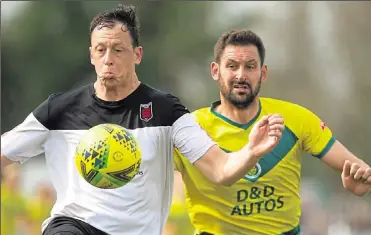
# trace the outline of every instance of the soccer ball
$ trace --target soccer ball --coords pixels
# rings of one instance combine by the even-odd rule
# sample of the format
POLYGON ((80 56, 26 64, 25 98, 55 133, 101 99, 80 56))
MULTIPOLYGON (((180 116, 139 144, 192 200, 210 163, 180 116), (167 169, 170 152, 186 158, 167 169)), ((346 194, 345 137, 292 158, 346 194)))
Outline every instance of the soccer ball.
POLYGON ((122 187, 131 181, 136 175, 138 173, 142 158, 140 147, 134 136, 127 130, 119 125, 111 124, 100 124, 88 130, 81 139, 76 149, 75 158, 75 164, 79 173, 87 182, 96 187, 104 189, 112 189, 122 187))

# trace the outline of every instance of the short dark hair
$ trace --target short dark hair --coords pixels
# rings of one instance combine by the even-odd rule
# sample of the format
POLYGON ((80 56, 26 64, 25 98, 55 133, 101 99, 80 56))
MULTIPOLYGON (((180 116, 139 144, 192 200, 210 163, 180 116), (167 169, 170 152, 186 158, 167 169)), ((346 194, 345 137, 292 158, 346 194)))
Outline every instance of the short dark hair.
POLYGON ((115 23, 119 22, 125 25, 129 32, 132 39, 132 43, 133 47, 139 46, 139 40, 140 34, 139 30, 140 26, 139 20, 137 16, 135 7, 131 5, 127 5, 119 4, 117 7, 111 10, 100 13, 95 16, 92 20, 90 24, 90 36, 95 28, 98 27, 102 28, 103 27, 107 27, 111 28, 114 27, 115 23))
POLYGON ((218 63, 220 62, 221 56, 224 51, 225 48, 229 45, 241 46, 254 45, 257 47, 261 62, 261 66, 262 65, 264 64, 265 54, 265 48, 263 43, 260 37, 256 34, 250 30, 232 30, 230 31, 222 34, 220 38, 218 40, 214 48, 214 60, 218 63))

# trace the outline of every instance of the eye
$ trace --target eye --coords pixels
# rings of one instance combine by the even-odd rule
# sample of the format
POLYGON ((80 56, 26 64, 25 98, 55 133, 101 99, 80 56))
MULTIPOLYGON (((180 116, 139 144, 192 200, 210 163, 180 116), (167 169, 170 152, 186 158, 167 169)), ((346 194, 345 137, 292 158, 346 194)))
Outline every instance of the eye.
POLYGON ((227 68, 231 69, 235 69, 236 67, 237 66, 233 64, 229 64, 228 66, 227 64, 227 68))
POLYGON ((247 65, 247 67, 250 71, 251 70, 256 68, 256 65, 250 64, 251 65, 247 65))
POLYGON ((124 50, 117 48, 113 50, 116 52, 122 52, 124 50))
POLYGON ((104 48, 100 47, 99 47, 95 50, 99 52, 104 52, 104 48))

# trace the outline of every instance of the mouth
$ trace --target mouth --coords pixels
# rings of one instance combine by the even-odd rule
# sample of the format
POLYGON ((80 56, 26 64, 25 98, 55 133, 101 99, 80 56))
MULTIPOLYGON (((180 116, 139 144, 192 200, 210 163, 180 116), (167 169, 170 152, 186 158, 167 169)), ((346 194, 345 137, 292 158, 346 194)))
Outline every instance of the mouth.
POLYGON ((114 77, 115 74, 111 72, 104 72, 102 75, 103 78, 110 78, 114 77))
POLYGON ((239 92, 246 92, 250 89, 248 85, 246 84, 235 84, 233 87, 233 89, 237 90, 239 92))
POLYGON ((102 74, 107 75, 113 75, 115 73, 109 72, 105 72, 102 74))

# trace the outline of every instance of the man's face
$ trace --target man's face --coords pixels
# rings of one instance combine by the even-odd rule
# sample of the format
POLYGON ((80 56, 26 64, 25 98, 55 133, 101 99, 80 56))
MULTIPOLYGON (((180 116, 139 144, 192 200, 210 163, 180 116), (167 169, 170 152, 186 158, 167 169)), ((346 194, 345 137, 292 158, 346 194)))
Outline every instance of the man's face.
POLYGON ((220 88, 220 92, 226 101, 239 108, 247 108, 256 98, 260 90, 261 84, 266 78, 266 74, 267 70, 266 66, 261 67, 260 57, 256 46, 252 45, 242 46, 228 45, 222 54, 219 63, 212 62, 211 66, 211 70, 213 78, 218 81, 220 88))
POLYGON ((118 22, 112 27, 101 27, 98 25, 91 34, 91 43, 90 52, 91 62, 95 67, 98 79, 105 87, 113 87, 117 85, 126 83, 128 79, 135 73, 135 65, 140 63, 142 56, 142 48, 140 47, 133 48, 130 34, 125 25, 118 22))

